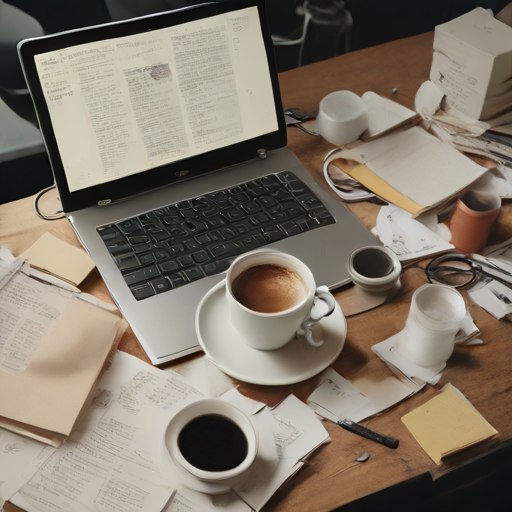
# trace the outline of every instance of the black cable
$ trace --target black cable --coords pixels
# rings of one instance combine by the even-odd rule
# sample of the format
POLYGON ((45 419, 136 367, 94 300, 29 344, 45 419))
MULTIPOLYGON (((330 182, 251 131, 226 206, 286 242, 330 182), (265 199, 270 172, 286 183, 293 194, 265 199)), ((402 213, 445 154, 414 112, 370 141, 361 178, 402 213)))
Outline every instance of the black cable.
POLYGON ((40 199, 43 195, 56 187, 56 184, 46 188, 39 192, 34 198, 33 203, 33 207, 34 211, 38 217, 44 220, 50 221, 57 220, 65 218, 65 213, 61 210, 50 216, 46 216, 42 214, 38 207, 38 203, 40 199))

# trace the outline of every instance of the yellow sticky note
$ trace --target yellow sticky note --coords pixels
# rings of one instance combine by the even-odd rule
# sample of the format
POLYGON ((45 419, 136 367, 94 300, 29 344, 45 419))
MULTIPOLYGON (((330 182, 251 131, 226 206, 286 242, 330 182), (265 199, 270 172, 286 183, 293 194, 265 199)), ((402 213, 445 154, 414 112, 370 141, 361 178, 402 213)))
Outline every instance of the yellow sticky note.
POLYGON ((450 384, 447 384, 438 395, 402 418, 402 421, 429 456, 438 464, 446 456, 493 437, 498 433, 468 401, 459 391, 450 384))

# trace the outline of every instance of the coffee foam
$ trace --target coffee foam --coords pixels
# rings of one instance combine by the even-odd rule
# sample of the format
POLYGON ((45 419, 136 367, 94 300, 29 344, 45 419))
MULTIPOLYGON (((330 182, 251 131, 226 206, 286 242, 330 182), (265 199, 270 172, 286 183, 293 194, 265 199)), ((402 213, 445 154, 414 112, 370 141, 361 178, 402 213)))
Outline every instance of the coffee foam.
POLYGON ((307 297, 307 287, 300 275, 294 271, 284 266, 276 264, 261 264, 247 269, 234 280, 232 286, 233 294, 238 302, 247 308, 260 313, 275 313, 287 310, 302 302, 307 297))

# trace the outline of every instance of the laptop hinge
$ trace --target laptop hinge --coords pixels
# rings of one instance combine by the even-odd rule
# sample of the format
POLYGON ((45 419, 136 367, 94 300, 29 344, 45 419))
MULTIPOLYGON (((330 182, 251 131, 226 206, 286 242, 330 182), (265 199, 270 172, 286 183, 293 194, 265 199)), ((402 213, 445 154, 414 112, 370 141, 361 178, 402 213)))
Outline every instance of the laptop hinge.
POLYGON ((261 159, 265 159, 267 156, 267 150, 265 149, 259 149, 257 152, 259 158, 261 159))

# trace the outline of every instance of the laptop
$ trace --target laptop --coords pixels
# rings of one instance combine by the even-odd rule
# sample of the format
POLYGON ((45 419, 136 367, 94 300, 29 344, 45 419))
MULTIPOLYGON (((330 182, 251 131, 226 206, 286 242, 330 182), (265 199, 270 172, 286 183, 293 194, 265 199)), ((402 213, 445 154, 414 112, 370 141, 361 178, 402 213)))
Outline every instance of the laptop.
POLYGON ((296 256, 312 269, 316 282, 334 288, 350 281, 344 261, 353 250, 377 241, 335 197, 320 187, 286 146, 287 134, 270 33, 267 24, 264 0, 241 1, 213 3, 22 41, 17 48, 37 114, 64 212, 85 249, 94 261, 111 294, 153 364, 157 365, 200 350, 195 331, 195 312, 202 297, 223 278, 231 262, 241 253, 267 246, 296 256))

